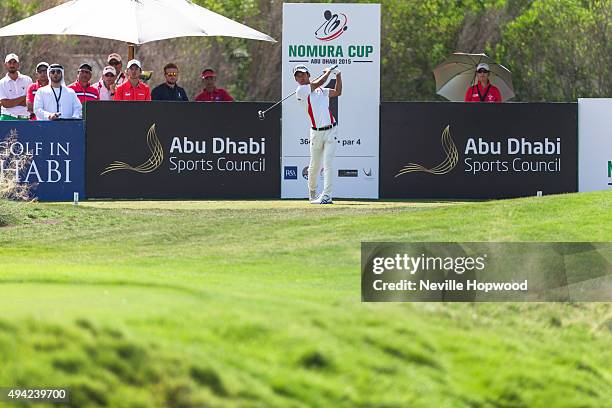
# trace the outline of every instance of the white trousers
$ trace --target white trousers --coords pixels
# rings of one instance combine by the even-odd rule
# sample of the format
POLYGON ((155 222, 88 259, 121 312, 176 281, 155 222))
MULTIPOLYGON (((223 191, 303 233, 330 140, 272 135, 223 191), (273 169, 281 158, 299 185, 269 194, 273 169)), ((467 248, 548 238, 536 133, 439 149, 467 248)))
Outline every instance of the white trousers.
POLYGON ((324 170, 324 186, 322 194, 332 196, 331 189, 332 191, 333 168, 332 163, 337 142, 337 126, 325 131, 310 130, 310 162, 308 172, 308 182, 309 190, 313 191, 317 189, 318 176, 322 165, 324 170))

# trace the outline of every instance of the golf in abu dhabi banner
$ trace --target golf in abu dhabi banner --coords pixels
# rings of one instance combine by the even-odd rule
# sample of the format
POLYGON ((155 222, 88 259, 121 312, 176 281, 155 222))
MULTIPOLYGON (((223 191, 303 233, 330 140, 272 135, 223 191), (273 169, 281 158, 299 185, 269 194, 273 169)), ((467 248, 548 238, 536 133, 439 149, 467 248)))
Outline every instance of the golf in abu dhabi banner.
POLYGON ((270 120, 258 121, 257 111, 271 106, 263 103, 195 103, 145 102, 115 103, 88 103, 87 120, 87 185, 88 197, 95 198, 275 198, 279 197, 280 128, 279 110, 269 113, 270 120))
MULTIPOLYGON (((283 8, 282 88, 283 97, 295 91, 298 85, 294 79, 293 68, 298 64, 307 66, 312 80, 322 74, 324 69, 337 65, 342 74, 343 86, 341 97, 330 99, 330 108, 338 123, 337 142, 333 164, 333 197, 356 198, 378 198, 379 107, 380 99, 380 4, 298 4, 284 3, 283 8)), ((308 196, 309 132, 311 125, 306 112, 298 103, 296 97, 292 96, 282 104, 282 167, 281 198, 304 198, 308 196)), ((334 88, 335 80, 332 74, 326 87, 334 88)))
POLYGON ((577 105, 569 103, 517 103, 479 104, 457 103, 383 103, 381 110, 381 198, 505 198, 544 194, 577 192, 577 105))
POLYGON ((79 193, 79 199, 85 198, 85 137, 83 121, 78 120, 61 121, 0 121, 0 181, 5 181, 4 185, 29 185, 28 192, 29 198, 36 198, 41 201, 72 201, 75 197, 75 193, 79 193))

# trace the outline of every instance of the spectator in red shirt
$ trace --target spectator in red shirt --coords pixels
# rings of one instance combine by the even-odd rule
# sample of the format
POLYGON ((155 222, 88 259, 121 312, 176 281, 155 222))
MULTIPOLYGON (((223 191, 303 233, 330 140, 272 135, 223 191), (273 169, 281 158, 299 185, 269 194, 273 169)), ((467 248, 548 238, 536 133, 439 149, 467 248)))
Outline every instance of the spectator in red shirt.
POLYGON ((142 69, 140 61, 134 59, 129 61, 127 65, 128 81, 117 87, 114 97, 114 101, 151 101, 151 95, 150 88, 140 80, 142 69))
POLYGON ((467 90, 464 101, 467 102, 502 102, 500 90, 489 82, 489 74, 490 72, 489 65, 485 63, 479 63, 476 68, 476 73, 478 81, 476 85, 470 86, 467 90))
POLYGON ((49 64, 45 62, 40 62, 36 67, 36 82, 33 83, 28 87, 26 97, 27 110, 31 113, 30 120, 36 120, 36 116, 33 112, 34 97, 38 89, 44 86, 48 85, 49 81, 48 75, 47 71, 48 71, 49 64))
POLYGON ((202 74, 203 83, 204 87, 203 92, 196 96, 195 101, 200 102, 230 102, 234 101, 231 95, 224 89, 216 87, 216 74, 213 69, 208 68, 203 71, 202 74))
POLYGON ((99 100, 99 92, 95 87, 91 85, 90 81, 92 76, 92 69, 91 65, 87 63, 84 63, 79 66, 77 78, 78 80, 68 86, 68 87, 74 90, 80 102, 84 105, 86 102, 94 100, 99 100))

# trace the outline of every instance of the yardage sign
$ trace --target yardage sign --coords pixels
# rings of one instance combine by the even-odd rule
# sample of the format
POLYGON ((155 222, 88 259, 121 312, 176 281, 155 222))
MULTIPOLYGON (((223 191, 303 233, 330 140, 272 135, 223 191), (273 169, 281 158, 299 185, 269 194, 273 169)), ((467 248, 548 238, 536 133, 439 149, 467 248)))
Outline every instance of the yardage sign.
MULTIPOLYGON (((338 64, 343 80, 343 92, 340 98, 332 98, 331 109, 338 122, 338 142, 335 155, 333 172, 334 196, 349 198, 378 198, 379 107, 380 99, 380 4, 294 4, 288 3, 283 6, 283 74, 282 83, 283 95, 288 95, 297 88, 292 69, 296 64, 307 65, 313 79, 322 73, 325 68, 338 64)), ((309 161, 309 122, 305 112, 293 97, 283 103, 282 118, 282 144, 281 197, 286 198, 303 198, 307 196, 307 168, 309 161)))

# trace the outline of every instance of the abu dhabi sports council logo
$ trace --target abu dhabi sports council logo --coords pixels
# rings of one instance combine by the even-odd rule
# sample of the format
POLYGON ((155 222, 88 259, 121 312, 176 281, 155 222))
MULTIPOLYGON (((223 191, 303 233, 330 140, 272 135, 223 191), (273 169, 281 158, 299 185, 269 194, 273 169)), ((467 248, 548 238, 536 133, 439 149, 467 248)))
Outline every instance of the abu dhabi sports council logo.
POLYGON ((459 154, 457 148, 450 135, 449 124, 444 130, 441 137, 442 147, 446 157, 440 164, 430 169, 426 168, 419 164, 411 163, 401 169, 399 173, 394 176, 398 177, 405 174, 413 172, 424 172, 436 175, 440 175, 447 174, 455 168, 459 160, 459 154))
POLYGON ((315 32, 315 36, 318 40, 327 42, 335 39, 342 35, 348 28, 348 19, 346 15, 342 13, 333 14, 329 9, 324 12, 324 17, 325 21, 321 25, 315 32))
POLYGON ((164 159, 163 149, 155 130, 155 124, 153 124, 148 131, 146 136, 147 142, 151 155, 145 162, 136 167, 124 162, 116 161, 107 166, 100 175, 103 175, 112 171, 125 170, 134 171, 140 173, 150 173, 156 170, 162 163, 164 159))

